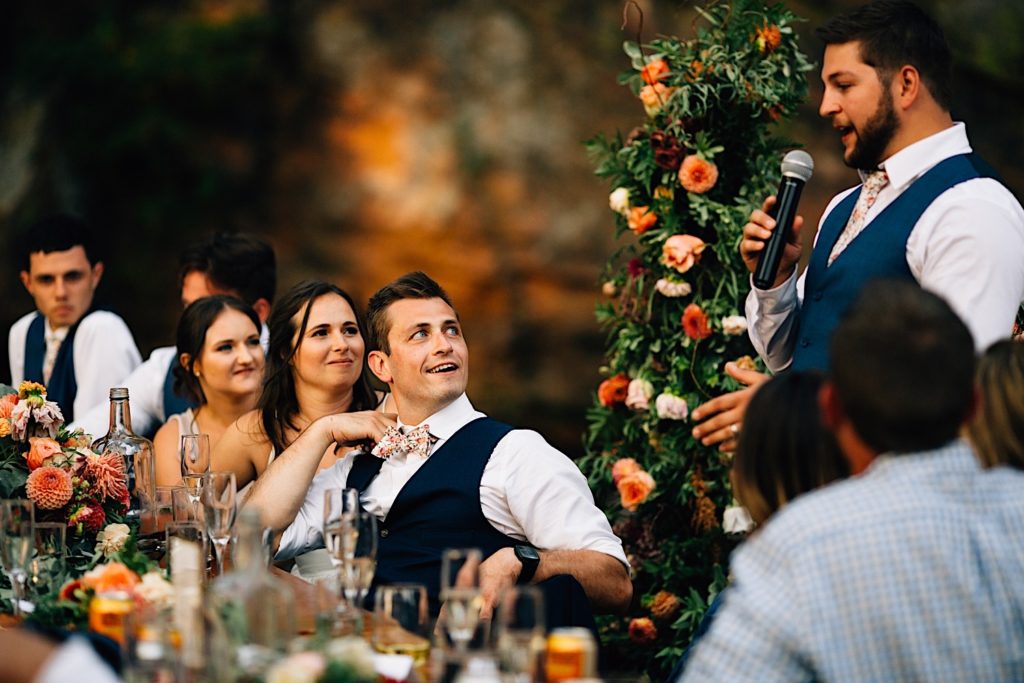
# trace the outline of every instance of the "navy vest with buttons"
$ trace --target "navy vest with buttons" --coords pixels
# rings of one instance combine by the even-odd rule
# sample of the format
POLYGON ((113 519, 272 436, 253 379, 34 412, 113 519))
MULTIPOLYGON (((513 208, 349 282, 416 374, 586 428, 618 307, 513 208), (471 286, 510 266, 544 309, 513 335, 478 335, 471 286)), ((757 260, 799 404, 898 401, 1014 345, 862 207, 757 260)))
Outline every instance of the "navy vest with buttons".
MULTIPOLYGON (((479 489, 484 470, 497 443, 512 430, 511 426, 487 417, 481 417, 465 425, 432 454, 399 492, 386 518, 379 526, 379 538, 374 586, 412 582, 426 586, 432 614, 436 617, 439 611, 441 556, 445 548, 479 548, 485 559, 500 549, 523 543, 498 531, 488 522, 481 509, 479 489)), ((570 576, 562 575, 537 584, 544 594, 549 628, 556 626, 582 626, 597 631, 589 604, 580 584, 570 576)), ((363 452, 356 457, 345 485, 364 491, 381 468, 384 460, 363 452)))
MULTIPOLYGON (((46 385, 48 400, 56 402, 60 406, 65 422, 70 423, 74 418, 74 403, 77 393, 77 383, 75 373, 73 348, 76 331, 81 320, 71 326, 58 351, 51 373, 50 380, 46 385)), ((30 323, 25 339, 25 357, 23 371, 24 380, 43 384, 43 363, 46 351, 45 332, 45 317, 37 313, 30 323)))
POLYGON ((199 407, 198 404, 183 397, 174 391, 174 368, 179 364, 177 351, 175 351, 175 355, 169 366, 164 380, 163 395, 164 419, 165 421, 173 415, 183 413, 190 408, 194 409, 199 407))
POLYGON ((937 197, 957 184, 979 177, 998 178, 997 174, 975 154, 953 156, 939 163, 914 182, 863 229, 830 266, 827 261, 833 247, 847 223, 860 193, 854 190, 837 205, 824 221, 808 266, 803 299, 799 313, 797 342, 794 350, 792 368, 797 370, 816 369, 824 371, 828 370, 830 338, 840 319, 855 300, 867 282, 879 278, 915 281, 906 260, 906 243, 919 218, 937 197))

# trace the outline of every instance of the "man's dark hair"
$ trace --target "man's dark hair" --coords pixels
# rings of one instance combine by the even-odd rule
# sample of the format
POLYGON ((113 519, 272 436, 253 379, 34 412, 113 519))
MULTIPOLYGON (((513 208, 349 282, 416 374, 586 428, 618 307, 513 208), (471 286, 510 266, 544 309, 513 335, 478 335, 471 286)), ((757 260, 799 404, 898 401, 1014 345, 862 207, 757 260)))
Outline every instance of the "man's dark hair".
POLYGON ((421 271, 408 273, 385 285, 370 297, 368 305, 367 320, 369 339, 369 350, 380 350, 390 355, 390 348, 387 338, 390 326, 387 310, 396 301, 407 299, 423 299, 440 298, 454 310, 454 306, 449 296, 439 284, 421 271))
POLYGON ((912 65, 917 69, 932 96, 943 109, 949 111, 952 105, 951 76, 951 53, 942 30, 936 21, 914 4, 906 0, 877 0, 834 18, 814 31, 826 45, 843 44, 858 40, 862 60, 877 71, 883 84, 888 85, 896 71, 904 65, 912 65))
POLYGON ((76 246, 81 246, 91 267, 103 259, 99 258, 97 243, 90 225, 81 218, 66 214, 57 214, 43 218, 30 225, 20 236, 19 248, 24 271, 30 271, 30 255, 36 253, 49 253, 69 250, 76 246))
POLYGON ((839 401, 860 437, 876 452, 914 452, 940 447, 956 437, 972 406, 975 356, 971 333, 943 299, 907 282, 879 280, 868 284, 836 329, 831 342, 831 376, 839 401))
POLYGON ((201 242, 189 247, 181 254, 179 266, 179 287, 183 284, 185 276, 192 272, 204 273, 218 288, 237 293, 247 304, 252 305, 261 298, 273 303, 276 289, 276 260, 273 248, 268 242, 252 234, 219 232, 212 235, 201 242))

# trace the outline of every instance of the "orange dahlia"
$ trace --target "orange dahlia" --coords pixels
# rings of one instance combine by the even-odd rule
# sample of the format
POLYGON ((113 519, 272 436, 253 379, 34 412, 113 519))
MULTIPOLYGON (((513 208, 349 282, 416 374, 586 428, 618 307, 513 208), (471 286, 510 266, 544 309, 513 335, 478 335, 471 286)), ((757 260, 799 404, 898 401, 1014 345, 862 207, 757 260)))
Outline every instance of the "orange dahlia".
POLYGON ((653 642, 657 639, 657 629, 653 621, 648 616, 631 619, 628 630, 630 640, 638 644, 647 644, 653 642))
POLYGON ((126 481, 123 458, 120 454, 110 452, 97 455, 93 453, 87 456, 85 471, 85 476, 93 485, 94 490, 99 493, 102 498, 108 498, 120 501, 127 501, 129 496, 126 481))
POLYGON ((780 46, 782 38, 781 29, 776 25, 770 25, 764 24, 763 26, 756 29, 754 41, 762 54, 769 54, 780 46))
POLYGON ((682 317, 682 325, 687 336, 696 340, 701 340, 706 338, 711 335, 711 330, 707 316, 697 304, 690 304, 686 308, 682 317))
POLYGON ((602 382, 598 389, 598 397, 601 404, 606 407, 611 407, 617 404, 624 402, 628 394, 628 388, 630 380, 625 374, 621 373, 602 382))
POLYGON ((52 466, 44 466, 36 469, 30 473, 26 481, 26 491, 29 498, 41 509, 55 510, 61 508, 71 499, 73 492, 72 482, 70 473, 62 469, 52 466))
POLYGON ((82 576, 81 582, 84 587, 93 589, 97 593, 116 590, 130 590, 140 582, 139 575, 120 562, 110 562, 96 567, 82 576))
POLYGON ((676 595, 669 591, 661 590, 653 598, 650 607, 651 613, 655 618, 663 620, 673 619, 678 613, 681 607, 681 603, 676 595))
POLYGON ((17 404, 18 400, 17 394, 12 393, 0 397, 0 418, 10 418, 12 414, 14 406, 17 404))
POLYGON ((683 188, 690 192, 697 194, 703 194, 713 188, 718 178, 718 170, 715 164, 696 155, 689 155, 683 160, 678 173, 679 181, 683 188))

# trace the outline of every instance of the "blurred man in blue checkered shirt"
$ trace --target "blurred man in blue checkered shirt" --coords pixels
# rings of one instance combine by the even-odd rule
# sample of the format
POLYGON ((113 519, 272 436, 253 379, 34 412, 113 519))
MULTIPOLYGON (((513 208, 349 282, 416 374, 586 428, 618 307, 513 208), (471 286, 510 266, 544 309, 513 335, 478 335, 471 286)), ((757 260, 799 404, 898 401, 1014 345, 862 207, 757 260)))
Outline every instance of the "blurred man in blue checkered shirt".
POLYGON ((982 469, 967 444, 958 439, 960 425, 971 416, 976 402, 972 379, 974 355, 971 333, 943 300, 908 283, 878 282, 869 286, 833 335, 830 378, 821 395, 822 410, 856 476, 797 499, 784 508, 733 555, 733 581, 709 633, 699 642, 682 678, 687 681, 1024 681, 1024 472, 1005 468, 982 469))

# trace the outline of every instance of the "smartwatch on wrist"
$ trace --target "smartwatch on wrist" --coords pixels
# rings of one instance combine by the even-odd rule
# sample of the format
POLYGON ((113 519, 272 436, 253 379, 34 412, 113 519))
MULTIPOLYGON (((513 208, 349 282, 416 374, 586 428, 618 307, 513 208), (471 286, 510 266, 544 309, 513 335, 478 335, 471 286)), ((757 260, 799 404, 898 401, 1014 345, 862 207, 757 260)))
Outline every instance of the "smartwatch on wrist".
POLYGON ((521 562, 522 567, 517 580, 517 584, 527 584, 534 576, 540 561, 540 556, 536 548, 529 545, 514 545, 514 553, 516 557, 521 562))

